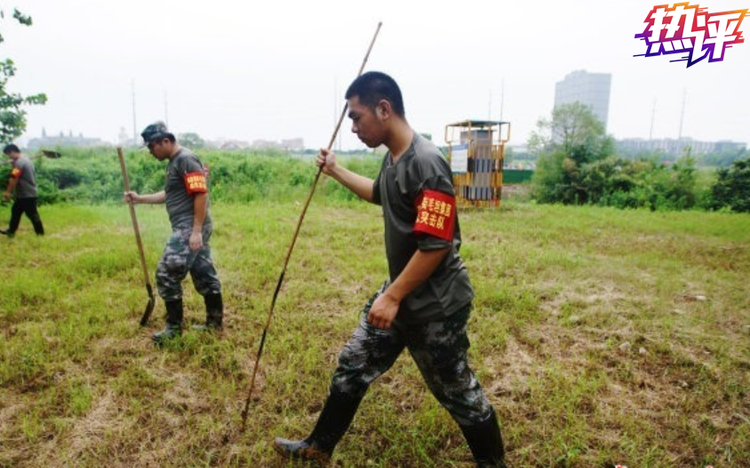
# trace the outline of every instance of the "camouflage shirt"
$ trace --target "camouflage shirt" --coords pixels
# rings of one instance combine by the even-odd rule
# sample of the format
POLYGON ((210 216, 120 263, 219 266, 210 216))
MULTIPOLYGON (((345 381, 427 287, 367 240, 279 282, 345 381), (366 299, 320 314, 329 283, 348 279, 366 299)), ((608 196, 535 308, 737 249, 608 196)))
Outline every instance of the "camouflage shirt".
MULTIPOLYGON (((183 228, 192 228, 194 213, 194 193, 203 192, 207 193, 208 179, 207 171, 197 156, 192 151, 181 147, 177 153, 169 162, 166 168, 165 186, 166 202, 166 207, 173 230, 183 228), (191 194, 190 180, 203 174, 203 189, 191 194)), ((208 225, 212 223, 208 207, 204 223, 208 225)))
POLYGON ((26 198, 37 198, 37 189, 35 177, 35 169, 32 161, 25 157, 21 157, 13 162, 13 168, 11 171, 11 177, 18 179, 15 188, 15 196, 17 199, 26 198))
POLYGON ((451 247, 438 267, 426 281, 404 298, 394 322, 411 323, 422 323, 433 319, 447 317, 470 303, 474 295, 467 271, 458 252, 461 244, 460 230, 456 210, 451 170, 446 160, 432 142, 415 133, 411 146, 394 164, 390 153, 386 154, 379 174, 374 182, 373 201, 382 206, 385 226, 385 242, 391 282, 398 277, 417 250, 425 251, 451 247))

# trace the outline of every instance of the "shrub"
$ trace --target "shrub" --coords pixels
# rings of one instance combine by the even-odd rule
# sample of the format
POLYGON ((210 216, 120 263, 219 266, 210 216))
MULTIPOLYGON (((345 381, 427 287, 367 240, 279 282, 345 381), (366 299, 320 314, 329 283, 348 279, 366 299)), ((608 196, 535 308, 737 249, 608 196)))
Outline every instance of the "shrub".
POLYGON ((717 180, 711 188, 707 204, 710 209, 717 209, 728 208, 736 212, 750 212, 750 157, 748 158, 735 161, 730 168, 721 168, 717 170, 717 180))

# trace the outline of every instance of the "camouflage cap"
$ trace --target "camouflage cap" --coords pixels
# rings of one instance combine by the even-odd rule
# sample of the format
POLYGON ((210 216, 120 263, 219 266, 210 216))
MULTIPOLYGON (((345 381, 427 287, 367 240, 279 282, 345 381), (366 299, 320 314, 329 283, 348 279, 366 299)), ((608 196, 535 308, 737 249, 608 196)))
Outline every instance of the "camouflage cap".
POLYGON ((144 141, 144 145, 148 145, 155 140, 161 138, 166 137, 169 133, 165 124, 160 121, 149 125, 140 133, 144 141))

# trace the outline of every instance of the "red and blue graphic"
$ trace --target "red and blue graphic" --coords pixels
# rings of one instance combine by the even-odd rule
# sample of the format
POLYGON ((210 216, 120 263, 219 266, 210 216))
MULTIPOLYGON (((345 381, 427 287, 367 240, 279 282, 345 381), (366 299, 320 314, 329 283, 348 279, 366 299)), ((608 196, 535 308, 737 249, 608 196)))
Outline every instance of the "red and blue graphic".
POLYGON ((647 50, 645 54, 634 55, 649 57, 662 55, 681 54, 679 59, 671 60, 672 62, 687 61, 687 69, 706 58, 710 63, 724 60, 726 49, 745 42, 740 28, 743 19, 748 16, 748 9, 743 9, 709 14, 708 9, 686 3, 675 3, 671 8, 668 4, 655 6, 645 19, 646 29, 634 37, 645 41, 647 50))

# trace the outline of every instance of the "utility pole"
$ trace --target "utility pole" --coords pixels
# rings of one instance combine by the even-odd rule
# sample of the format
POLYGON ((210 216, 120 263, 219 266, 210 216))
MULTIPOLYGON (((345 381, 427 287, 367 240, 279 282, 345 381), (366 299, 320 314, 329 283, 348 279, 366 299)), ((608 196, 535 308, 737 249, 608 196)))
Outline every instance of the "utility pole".
POLYGON ((686 98, 686 90, 683 90, 683 96, 681 113, 680 120, 679 132, 678 136, 678 140, 682 140, 683 123, 684 119, 685 110, 686 98))
POLYGON ((502 80, 501 87, 501 91, 500 110, 500 115, 499 120, 502 121, 503 119, 504 98, 504 77, 502 80))
POLYGON ((164 92, 164 106, 165 120, 165 124, 169 129, 168 116, 168 110, 167 93, 165 89, 164 92))
POLYGON ((137 146, 138 142, 137 135, 136 112, 135 90, 134 83, 134 79, 131 79, 132 103, 133 125, 133 146, 137 146))
POLYGON ((649 140, 653 140, 653 130, 655 117, 656 105, 657 100, 655 99, 654 98, 652 112, 650 129, 649 136, 649 140))
POLYGON ((492 91, 490 88, 489 95, 488 114, 488 121, 491 121, 492 119, 492 91))
POLYGON ((686 146, 682 141, 682 137, 684 117, 685 111, 686 95, 686 91, 684 88, 683 92, 682 109, 681 108, 680 122, 678 138, 678 146, 680 149, 680 153, 683 154, 686 146))

